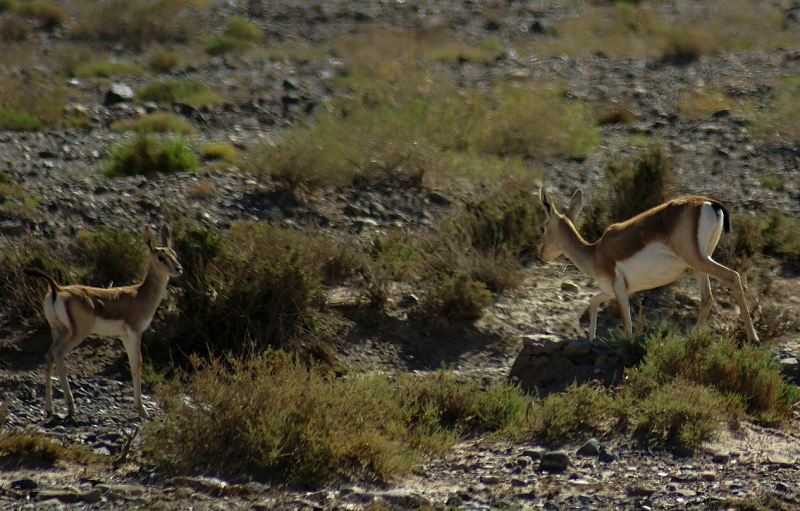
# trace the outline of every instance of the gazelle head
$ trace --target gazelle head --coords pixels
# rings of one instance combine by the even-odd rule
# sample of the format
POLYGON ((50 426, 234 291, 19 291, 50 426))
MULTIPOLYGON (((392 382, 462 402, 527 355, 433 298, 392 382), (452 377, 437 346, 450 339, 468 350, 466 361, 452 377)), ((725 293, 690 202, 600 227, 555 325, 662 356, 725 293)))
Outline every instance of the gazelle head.
POLYGON ((546 220, 542 227, 543 241, 540 256, 544 262, 550 262, 565 253, 565 243, 569 238, 571 231, 575 231, 574 224, 583 206, 583 196, 580 189, 576 190, 572 197, 566 214, 559 213, 544 187, 540 187, 540 199, 545 210, 546 220))
POLYGON ((177 277, 183 274, 183 269, 177 258, 176 254, 172 247, 172 233, 170 228, 167 224, 163 224, 161 231, 161 246, 157 246, 152 232, 148 225, 145 228, 144 234, 145 242, 149 250, 150 268, 161 275, 165 275, 169 277, 177 277))

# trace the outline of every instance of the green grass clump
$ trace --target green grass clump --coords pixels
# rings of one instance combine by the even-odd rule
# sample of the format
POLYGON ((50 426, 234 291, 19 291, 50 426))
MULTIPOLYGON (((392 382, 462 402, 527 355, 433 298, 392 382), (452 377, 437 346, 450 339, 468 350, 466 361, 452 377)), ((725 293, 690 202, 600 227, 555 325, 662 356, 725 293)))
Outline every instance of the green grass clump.
POLYGON ((55 125, 60 121, 65 100, 65 89, 59 82, 45 75, 37 75, 26 79, 14 76, 5 76, 0 91, 0 129, 19 131, 37 131, 55 125), (49 101, 41 101, 41 97, 46 97, 49 101))
POLYGON ((237 16, 233 16, 228 20, 222 33, 210 37, 204 41, 204 47, 206 52, 210 55, 220 55, 234 51, 241 51, 249 48, 263 36, 263 31, 258 25, 247 19, 237 16))
POLYGON ((147 265, 147 252, 141 236, 125 231, 105 226, 80 230, 75 241, 80 257, 90 269, 90 273, 86 277, 86 284, 102 287, 116 286, 134 284, 138 282, 143 278, 147 265))
POLYGON ((119 120, 112 123, 110 129, 117 131, 132 131, 142 133, 173 133, 183 135, 193 135, 197 130, 195 126, 185 118, 179 115, 169 112, 158 111, 136 118, 119 120))
POLYGON ((131 141, 112 148, 109 156, 106 160, 105 173, 107 177, 117 177, 137 175, 151 176, 160 173, 173 173, 198 169, 199 163, 196 155, 183 138, 175 138, 161 139, 145 134, 140 134, 131 141))
POLYGON ((282 483, 315 487, 336 480, 385 482, 408 472, 424 455, 444 453, 461 435, 471 432, 514 431, 522 422, 527 399, 519 390, 505 386, 484 390, 475 382, 458 380, 448 372, 438 372, 426 377, 374 375, 335 379, 319 368, 305 366, 286 353, 270 351, 247 359, 214 360, 201 366, 189 377, 185 391, 176 388, 160 393, 166 414, 164 419, 148 423, 144 431, 145 445, 149 457, 164 468, 181 473, 217 474, 227 478, 245 476, 282 483))
POLYGON ((64 445, 60 442, 43 434, 24 430, 20 431, 4 431, 0 438, 0 462, 11 466, 15 465, 30 467, 52 466, 61 461, 72 461, 87 463, 97 458, 87 447, 78 445, 64 445))
POLYGON ((202 158, 206 160, 212 160, 233 161, 237 155, 236 147, 232 143, 221 141, 214 141, 201 144, 199 151, 202 158))
POLYGON ((142 73, 142 68, 136 63, 124 61, 98 60, 94 60, 78 64, 74 68, 73 75, 78 78, 91 78, 98 77, 109 78, 128 75, 137 75, 142 73))
POLYGON ((12 131, 39 131, 42 127, 42 123, 38 118, 25 111, 10 107, 0 108, 0 129, 12 131))
POLYGON ((428 288, 422 301, 422 308, 427 315, 442 315, 455 320, 473 320, 481 317, 485 308, 492 303, 492 295, 484 283, 476 280, 466 273, 458 273, 451 276, 445 276, 439 282, 428 288))
POLYGON ((199 82, 190 80, 167 80, 165 81, 158 81, 150 83, 141 88, 137 89, 136 93, 139 98, 145 101, 153 101, 162 104, 169 104, 175 102, 183 102, 195 107, 212 104, 216 103, 220 101, 220 97, 205 85, 199 82))

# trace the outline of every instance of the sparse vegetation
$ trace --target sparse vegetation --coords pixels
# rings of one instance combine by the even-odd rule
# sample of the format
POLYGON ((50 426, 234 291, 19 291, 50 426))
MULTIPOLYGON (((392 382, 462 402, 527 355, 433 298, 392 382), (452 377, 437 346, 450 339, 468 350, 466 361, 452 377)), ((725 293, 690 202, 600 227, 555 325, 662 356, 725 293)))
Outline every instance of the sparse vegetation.
POLYGON ((475 381, 460 381, 444 370, 420 379, 403 373, 394 377, 382 375, 334 379, 319 367, 307 367, 286 353, 268 352, 245 360, 199 362, 186 390, 191 401, 187 402, 177 388, 167 388, 161 392, 167 413, 164 419, 148 424, 145 434, 146 449, 158 463, 183 473, 200 472, 232 476, 251 474, 295 484, 315 486, 338 477, 384 482, 409 471, 424 454, 441 454, 461 436, 472 431, 516 431, 522 423, 527 399, 519 390, 503 384, 483 391, 475 381))
POLYGON ((153 42, 187 42, 195 33, 197 24, 193 12, 194 0, 156 0, 132 3, 125 0, 116 0, 106 1, 93 0, 80 3, 80 12, 76 22, 70 25, 68 33, 71 38, 79 40, 120 42, 137 48, 153 42))
POLYGON ((762 348, 751 345, 741 347, 730 338, 715 338, 706 331, 697 331, 683 337, 667 329, 660 328, 645 336, 641 345, 645 353, 642 362, 626 370, 626 383, 614 392, 585 385, 570 387, 566 393, 552 395, 535 403, 530 414, 532 435, 553 441, 572 438, 577 434, 600 434, 626 427, 646 443, 692 451, 714 436, 721 426, 736 428, 745 415, 764 422, 776 424, 786 420, 800 394, 795 386, 784 379, 773 356, 762 348))
POLYGON ((657 144, 651 146, 636 159, 622 163, 612 162, 606 167, 606 187, 592 198, 580 228, 588 240, 594 241, 599 238, 610 224, 623 221, 660 204, 671 198, 674 188, 675 177, 671 160, 663 146, 657 144))

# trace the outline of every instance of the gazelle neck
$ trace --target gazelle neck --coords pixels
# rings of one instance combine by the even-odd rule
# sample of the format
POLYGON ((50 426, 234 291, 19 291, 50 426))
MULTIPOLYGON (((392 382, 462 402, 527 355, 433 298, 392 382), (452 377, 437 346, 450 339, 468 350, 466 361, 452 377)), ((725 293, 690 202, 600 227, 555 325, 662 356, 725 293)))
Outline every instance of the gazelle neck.
POLYGON ((159 268, 156 263, 151 261, 148 267, 148 271, 143 280, 139 285, 138 295, 146 295, 153 298, 152 302, 157 306, 160 302, 166 292, 167 285, 170 277, 168 273, 163 268, 159 268))
POLYGON ((596 271, 595 258, 597 243, 589 243, 582 237, 569 219, 565 218, 562 224, 562 245, 564 256, 568 258, 582 273, 591 278, 596 278, 596 271))

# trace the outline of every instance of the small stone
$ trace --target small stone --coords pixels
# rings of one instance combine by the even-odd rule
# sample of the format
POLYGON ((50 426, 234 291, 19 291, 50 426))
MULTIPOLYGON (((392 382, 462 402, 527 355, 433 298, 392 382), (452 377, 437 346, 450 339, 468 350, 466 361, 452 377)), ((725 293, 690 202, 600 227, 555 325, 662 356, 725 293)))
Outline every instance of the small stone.
POLYGON ((554 472, 564 472, 570 465, 570 459, 568 453, 561 451, 553 451, 543 454, 540 464, 540 470, 554 472))
POLYGON ((712 458, 712 462, 720 464, 727 464, 730 460, 731 457, 729 453, 715 453, 712 458))
POLYGON ((712 471, 705 471, 700 473, 700 478, 704 480, 705 481, 712 482, 717 480, 717 473, 712 471))
POLYGON ((583 446, 578 449, 576 454, 584 456, 596 456, 600 454, 600 446, 599 442, 596 438, 592 438, 583 445, 583 446))
POLYGON ((488 485, 496 485, 500 483, 501 482, 501 478, 495 475, 487 475, 482 477, 481 478, 481 482, 488 485))
POLYGON ((780 468, 791 468, 795 466, 795 462, 784 456, 776 454, 772 454, 768 456, 768 462, 773 465, 777 465, 780 468))
POLYGON ((628 488, 627 495, 634 497, 649 497, 655 493, 655 489, 647 486, 637 484, 628 488))
POLYGON ((571 281, 564 281, 561 285, 561 290, 568 292, 575 293, 576 293, 580 292, 580 288, 578 285, 571 281))
POLYGON ((600 452, 598 458, 600 462, 609 463, 617 461, 621 458, 616 452, 606 450, 604 447, 600 447, 600 452))

